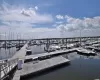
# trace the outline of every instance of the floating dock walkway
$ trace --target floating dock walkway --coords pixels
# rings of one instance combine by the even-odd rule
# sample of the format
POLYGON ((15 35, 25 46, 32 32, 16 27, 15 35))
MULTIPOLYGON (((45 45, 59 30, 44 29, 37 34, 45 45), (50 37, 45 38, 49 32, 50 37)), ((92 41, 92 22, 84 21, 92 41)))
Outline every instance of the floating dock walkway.
POLYGON ((55 57, 48 59, 40 61, 39 61, 36 63, 32 62, 28 63, 24 63, 22 69, 22 70, 15 71, 17 72, 15 74, 13 80, 20 80, 20 76, 21 78, 29 76, 30 74, 34 74, 38 72, 40 72, 47 69, 52 68, 59 65, 63 65, 62 64, 70 62, 71 61, 61 56, 57 56, 59 57, 55 57), (19 74, 20 74, 20 75, 19 76, 19 74))
POLYGON ((12 58, 12 59, 21 58, 21 59, 25 57, 26 53, 27 48, 26 50, 27 46, 28 48, 28 43, 26 44, 15 54, 12 58))
POLYGON ((28 47, 28 44, 26 44, 20 49, 22 50, 20 50, 11 58, 10 58, 7 60, 0 62, 0 80, 6 77, 8 74, 9 73, 17 66, 18 60, 19 58, 20 60, 20 58, 24 60, 26 53, 26 47, 28 47))
POLYGON ((26 55, 25 59, 29 59, 32 58, 33 60, 37 59, 35 60, 40 59, 44 58, 42 59, 44 59, 48 57, 56 56, 68 53, 75 52, 76 51, 75 47, 74 49, 63 50, 53 51, 55 52, 51 52, 47 53, 49 52, 46 53, 38 54, 27 56, 26 55))
POLYGON ((84 54, 88 55, 86 54, 91 55, 91 54, 95 55, 96 54, 92 51, 81 48, 74 48, 72 49, 64 50, 51 52, 49 53, 45 53, 34 55, 26 56, 24 60, 31 59, 32 59, 32 61, 24 63, 22 69, 23 70, 17 70, 14 76, 13 80, 20 80, 20 78, 24 78, 31 74, 34 74, 47 69, 50 68, 60 65, 66 63, 70 62, 71 61, 61 56, 57 56, 60 55, 72 52, 76 52, 84 54), (34 60, 39 60, 35 62, 34 61, 34 60))
MULTIPOLYGON (((18 69, 16 73, 22 72, 21 73, 20 77, 21 76, 28 74, 33 73, 40 71, 41 71, 41 68, 39 67, 37 67, 37 68, 33 70, 33 67, 31 66, 37 65, 38 66, 42 66, 42 68, 42 69, 46 69, 51 67, 57 65, 67 62, 68 62, 70 61, 66 59, 65 61, 65 58, 62 58, 57 55, 67 54, 72 52, 76 52, 80 53, 84 55, 96 55, 96 53, 92 51, 82 48, 76 48, 64 50, 59 50, 61 51, 58 50, 53 52, 45 53, 34 55, 26 56, 26 52, 27 50, 28 44, 26 44, 20 49, 22 50, 20 50, 11 58, 12 60, 15 59, 19 59, 23 60, 23 62, 28 59, 32 59, 32 61, 37 60, 39 60, 39 62, 35 64, 31 63, 29 64, 25 63, 23 64, 23 68, 20 72, 18 69), (26 70, 26 69, 27 66, 27 69, 30 69, 28 70, 26 70), (24 73, 25 69, 26 71, 26 74, 25 71, 24 73), (58 62, 62 61, 61 62, 61 63, 58 62), (45 66, 42 65, 46 64, 45 65, 45 66)), ((2 76, 2 72, 4 71, 0 72, 1 74, 1 78, 2 76)), ((15 66, 18 64, 13 65, 15 66)), ((16 80, 16 79, 17 78, 13 79, 16 80)), ((17 64, 17 61, 16 62, 17 64)), ((16 74, 15 75, 16 77, 16 74)), ((18 75, 17 76, 18 78, 18 75)))
POLYGON ((45 53, 33 55, 27 56, 26 55, 25 59, 29 59, 32 58, 34 60, 40 60, 45 59, 51 57, 65 54, 69 53, 74 52, 80 53, 84 55, 95 55, 97 54, 93 51, 82 48, 72 48, 74 49, 63 50, 53 51, 55 52, 51 52, 47 53, 49 52, 45 53))

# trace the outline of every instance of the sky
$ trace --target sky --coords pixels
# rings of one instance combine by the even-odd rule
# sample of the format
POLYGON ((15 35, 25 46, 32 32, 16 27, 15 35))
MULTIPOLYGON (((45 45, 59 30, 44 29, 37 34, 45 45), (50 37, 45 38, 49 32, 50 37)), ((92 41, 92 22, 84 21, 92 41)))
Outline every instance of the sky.
POLYGON ((81 32, 81 36, 98 36, 100 33, 100 0, 0 0, 0 38, 38 38, 45 38, 64 37, 73 37, 80 36, 80 32, 81 32))

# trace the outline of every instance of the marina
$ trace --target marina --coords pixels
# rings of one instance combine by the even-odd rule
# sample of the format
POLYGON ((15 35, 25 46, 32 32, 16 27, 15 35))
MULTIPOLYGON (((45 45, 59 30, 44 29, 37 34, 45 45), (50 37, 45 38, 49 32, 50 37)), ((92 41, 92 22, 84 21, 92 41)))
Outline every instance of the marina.
POLYGON ((100 80, 100 0, 0 0, 0 80, 100 80))
MULTIPOLYGON (((6 64, 7 68, 5 69, 9 70, 5 73, 7 74, 5 75, 4 71, 6 70, 2 71, 1 72, 1 79, 10 78, 6 76, 9 75, 9 71, 10 73, 14 68, 15 70, 15 74, 14 72, 13 80, 22 80, 26 77, 28 78, 29 75, 33 75, 41 73, 43 71, 47 71, 47 70, 52 68, 56 66, 57 69, 57 66, 67 63, 71 62, 70 56, 69 58, 68 55, 72 55, 74 54, 72 53, 77 53, 77 55, 80 54, 78 55, 91 56, 99 56, 96 52, 91 49, 87 49, 90 48, 93 46, 90 47, 90 44, 89 46, 85 45, 81 46, 80 48, 80 44, 79 44, 79 48, 78 46, 77 48, 76 45, 78 45, 72 42, 71 41, 67 43, 63 41, 67 39, 63 38, 65 39, 59 39, 57 40, 62 41, 58 43, 60 44, 58 45, 64 46, 63 47, 59 47, 57 46, 58 44, 55 45, 55 42, 54 44, 54 46, 51 40, 51 39, 42 39, 42 40, 41 43, 43 40, 46 42, 42 42, 46 44, 39 44, 42 46, 38 46, 38 43, 34 45, 30 45, 32 42, 30 40, 24 43, 24 46, 20 49, 18 50, 20 51, 16 51, 16 52, 13 56, 8 59, 7 60, 7 63, 4 63, 6 64), (35 46, 40 47, 46 47, 48 49, 46 53, 44 49, 44 52, 36 54, 33 54, 35 46), (16 64, 13 64, 12 68, 10 68, 11 66, 11 64, 9 68, 8 65, 10 64, 7 64, 8 62, 12 62, 9 60, 13 60, 16 59, 18 60, 14 63, 16 64), (20 68, 22 69, 18 70, 20 69, 15 69, 16 65, 17 67, 19 63, 19 61, 22 61, 19 67, 20 68), (50 49, 50 45, 51 47, 53 45, 53 47, 52 48, 56 49, 54 51, 50 51, 51 48, 50 49), (69 44, 71 45, 70 48, 66 48, 70 45, 69 44), (65 59, 66 56, 64 56, 62 55, 67 55, 67 59, 66 57, 65 59), (65 46, 65 43, 66 45, 66 47, 64 47, 65 46), (31 47, 32 46, 34 47, 31 47)), ((36 40, 39 42, 41 39, 39 40, 40 39, 36 40)), ((80 43, 79 40, 79 41, 76 43, 80 43)), ((91 44, 94 45, 94 43, 91 44)), ((3 64, 0 65, 3 66, 3 64)), ((40 48, 43 49, 45 48, 40 48)), ((98 49, 100 48, 95 48, 98 49)), ((71 66, 71 63, 70 64, 71 66)))

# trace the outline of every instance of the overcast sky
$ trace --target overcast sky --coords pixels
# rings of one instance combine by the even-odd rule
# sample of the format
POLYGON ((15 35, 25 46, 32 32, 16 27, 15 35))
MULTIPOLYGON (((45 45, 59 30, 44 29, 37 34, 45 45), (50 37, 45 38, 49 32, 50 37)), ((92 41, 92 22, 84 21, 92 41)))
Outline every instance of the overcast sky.
POLYGON ((10 36, 9 38, 14 38, 19 36, 19 38, 37 38, 56 37, 71 37, 80 36, 80 30, 81 32, 81 36, 98 36, 100 33, 100 0, 0 0, 0 37, 4 38, 6 32, 6 38, 9 34, 10 36), (13 37, 11 37, 12 34, 13 37))

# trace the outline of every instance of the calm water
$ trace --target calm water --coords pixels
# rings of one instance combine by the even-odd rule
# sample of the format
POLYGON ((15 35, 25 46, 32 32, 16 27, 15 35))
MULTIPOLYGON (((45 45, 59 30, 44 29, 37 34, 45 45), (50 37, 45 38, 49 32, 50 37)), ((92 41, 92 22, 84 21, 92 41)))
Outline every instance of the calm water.
MULTIPOLYGON (((46 72, 46 73, 33 78, 27 79, 28 80, 89 80, 100 79, 100 61, 99 57, 100 59, 100 55, 98 52, 98 56, 87 56, 79 55, 76 53, 69 53, 71 54, 63 55, 63 57, 65 57, 71 60, 71 61, 70 65, 62 67, 63 68, 56 69, 52 71, 46 72)), ((35 47, 33 50, 33 54, 36 54, 40 52, 40 53, 45 51, 42 50, 44 49, 40 47, 39 48, 35 47)))
POLYGON ((32 79, 33 78, 27 80, 91 80, 98 79, 99 78, 100 80, 100 60, 98 59, 74 59, 76 60, 72 60, 70 65, 56 70, 51 72, 48 72, 48 73, 37 77, 32 79))
POLYGON ((12 57, 16 52, 16 48, 14 47, 12 48, 7 49, 3 48, 0 48, 0 61, 2 59, 6 59, 12 57))
MULTIPOLYGON (((62 67, 61 68, 50 71, 36 77, 28 79, 26 80, 89 80, 100 79, 100 54, 99 52, 97 56, 87 56, 79 55, 76 53, 71 53, 69 54, 64 55, 62 56, 71 60, 71 61, 70 65, 62 67)), ((16 51, 16 48, 9 48, 11 49, 6 49, 6 52, 4 49, 0 49, 0 59, 3 58, 10 57, 14 55, 16 51)), ((44 49, 43 47, 45 46, 31 46, 31 47, 33 54, 38 54, 46 52, 42 49, 44 49)))
MULTIPOLYGON (((0 49, 0 60, 9 58, 13 56, 17 51, 16 47, 12 47, 14 48, 7 48, 9 49, 1 48, 0 49)), ((38 54, 46 52, 44 50, 44 45, 40 46, 31 46, 31 47, 33 54, 38 54)))

